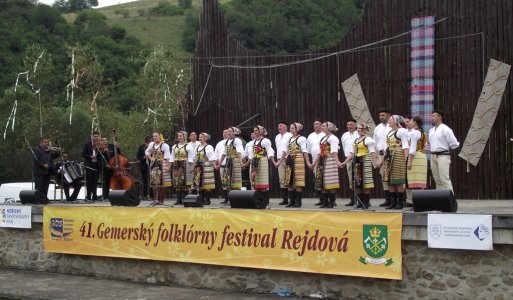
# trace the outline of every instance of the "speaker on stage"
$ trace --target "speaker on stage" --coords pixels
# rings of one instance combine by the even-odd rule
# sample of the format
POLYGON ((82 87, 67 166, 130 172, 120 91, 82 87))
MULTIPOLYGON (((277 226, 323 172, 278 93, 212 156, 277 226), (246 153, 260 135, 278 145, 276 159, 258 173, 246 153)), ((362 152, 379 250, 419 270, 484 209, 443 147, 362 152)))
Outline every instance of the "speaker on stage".
POLYGON ((183 202, 184 207, 203 207, 203 200, 199 195, 193 194, 189 194, 184 197, 183 202))
POLYGON ((140 199, 134 195, 128 190, 111 190, 109 193, 109 200, 112 206, 138 206, 140 203, 140 199))
POLYGON ((412 196, 413 208, 414 212, 433 211, 451 212, 453 213, 457 212, 458 206, 457 202, 453 193, 451 190, 412 190, 412 196))
POLYGON ((231 208, 245 208, 254 209, 258 208, 258 199, 259 195, 258 191, 252 190, 231 190, 228 195, 229 203, 230 201, 231 208))
POLYGON ((48 203, 40 192, 36 190, 21 190, 19 194, 20 202, 23 204, 46 204, 48 203))

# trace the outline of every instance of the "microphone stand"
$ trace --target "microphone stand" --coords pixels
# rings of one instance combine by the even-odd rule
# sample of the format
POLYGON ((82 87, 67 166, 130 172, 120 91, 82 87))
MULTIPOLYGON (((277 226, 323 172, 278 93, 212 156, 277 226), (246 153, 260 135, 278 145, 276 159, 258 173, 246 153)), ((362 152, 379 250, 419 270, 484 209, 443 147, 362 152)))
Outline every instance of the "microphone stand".
MULTIPOLYGON (((26 141, 27 146, 31 153, 33 157, 34 161, 38 162, 37 161, 37 158, 31 146, 26 137, 24 137, 25 143, 26 141)), ((34 172, 34 168, 32 168, 32 173, 31 171, 32 178, 31 185, 32 185, 31 189, 34 190, 34 181, 35 183, 34 176, 35 178, 34 172)))
MULTIPOLYGON (((59 151, 61 163, 61 167, 63 168, 62 172, 60 172, 61 180, 61 187, 60 200, 63 201, 63 197, 64 179, 65 181, 64 174, 64 169, 65 171, 63 156, 62 150, 59 137, 58 139, 57 137, 56 141, 59 148, 59 151)), ((54 184, 54 191, 56 186, 54 184)))

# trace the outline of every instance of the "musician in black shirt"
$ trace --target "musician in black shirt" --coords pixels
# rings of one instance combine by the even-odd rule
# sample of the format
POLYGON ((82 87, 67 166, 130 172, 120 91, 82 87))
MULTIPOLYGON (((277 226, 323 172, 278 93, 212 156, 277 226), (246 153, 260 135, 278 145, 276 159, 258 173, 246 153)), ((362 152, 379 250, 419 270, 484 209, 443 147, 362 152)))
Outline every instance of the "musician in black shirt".
POLYGON ((83 181, 82 171, 78 170, 79 166, 78 162, 69 161, 69 154, 66 152, 62 152, 62 161, 60 161, 55 164, 55 168, 59 175, 62 179, 62 185, 65 195, 67 202, 71 202, 76 201, 82 186, 82 179, 83 181), (70 197, 69 190, 71 186, 73 188, 73 192, 70 197), (77 174, 70 174, 74 172, 77 174))
POLYGON ((44 138, 40 138, 39 143, 39 147, 33 150, 33 171, 35 179, 35 189, 40 192, 42 198, 38 200, 43 204, 47 204, 49 201, 47 195, 50 183, 51 175, 55 174, 54 173, 53 164, 53 160, 58 156, 58 152, 52 152, 50 148, 48 139, 44 138))

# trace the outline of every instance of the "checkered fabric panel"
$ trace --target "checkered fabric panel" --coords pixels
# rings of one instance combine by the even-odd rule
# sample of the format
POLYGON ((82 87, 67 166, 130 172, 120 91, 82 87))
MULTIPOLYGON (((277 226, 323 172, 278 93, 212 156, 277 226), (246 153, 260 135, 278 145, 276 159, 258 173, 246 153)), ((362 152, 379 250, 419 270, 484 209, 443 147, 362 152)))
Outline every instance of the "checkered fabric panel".
POLYGON ((426 16, 428 17, 413 18, 411 22, 412 29, 411 38, 411 75, 412 81, 410 86, 411 94, 411 111, 413 116, 421 116, 424 121, 424 130, 427 131, 431 128, 431 115, 434 108, 434 82, 433 78, 434 70, 434 56, 435 52, 434 37, 434 16, 426 16))

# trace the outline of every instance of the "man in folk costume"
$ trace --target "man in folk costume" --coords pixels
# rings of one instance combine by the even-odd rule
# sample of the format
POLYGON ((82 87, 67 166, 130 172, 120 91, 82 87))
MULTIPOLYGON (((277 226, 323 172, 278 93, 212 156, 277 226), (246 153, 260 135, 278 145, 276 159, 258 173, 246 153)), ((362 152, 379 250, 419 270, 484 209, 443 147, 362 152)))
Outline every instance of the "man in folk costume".
MULTIPOLYGON (((312 164, 308 167, 313 170, 314 178, 317 171, 318 166, 313 167, 313 163, 316 159, 320 151, 320 140, 326 135, 322 130, 322 123, 320 119, 315 119, 313 124, 314 130, 307 138, 307 150, 311 157, 312 164)), ((323 205, 328 199, 324 198, 325 194, 319 193, 319 201, 314 205, 318 206, 323 205)), ((314 182, 315 184, 315 179, 314 182)))
POLYGON ((226 199, 220 204, 228 205, 229 203, 228 194, 230 190, 240 190, 242 186, 242 182, 241 169, 244 164, 242 160, 244 153, 243 145, 241 139, 236 136, 240 134, 239 128, 231 127, 227 129, 229 137, 225 144, 225 147, 222 155, 219 161, 223 161, 226 157, 226 161, 223 173, 222 180, 223 192, 226 199))
POLYGON ((302 204, 302 192, 305 186, 305 161, 310 167, 308 152, 305 137, 299 134, 303 128, 302 124, 296 122, 291 124, 289 130, 292 135, 289 141, 287 152, 283 152, 281 157, 278 161, 278 165, 285 164, 285 172, 284 185, 287 186, 290 202, 286 207, 292 207, 299 208, 302 204))
POLYGON ((148 146, 145 151, 145 157, 148 161, 150 173, 150 187, 152 188, 153 196, 153 205, 163 204, 166 188, 171 187, 171 178, 169 172, 169 161, 171 157, 169 146, 164 140, 162 136, 159 132, 153 132, 152 137, 153 141, 148 146))
POLYGON ((459 144, 451 128, 444 124, 443 121, 444 113, 438 109, 432 112, 432 122, 434 126, 429 130, 429 141, 431 153, 431 169, 436 185, 436 189, 448 189, 454 191, 450 177, 450 167, 451 161, 450 150, 458 148, 459 144))
POLYGON ((341 163, 338 158, 339 140, 334 134, 338 129, 333 123, 329 122, 322 123, 322 130, 327 135, 320 140, 320 152, 313 165, 319 165, 316 175, 316 189, 321 191, 321 193, 326 194, 328 201, 320 207, 323 208, 333 208, 336 200, 336 191, 340 188, 338 168, 341 163))
MULTIPOLYGON (((344 153, 344 157, 348 158, 353 149, 355 140, 358 139, 359 135, 356 129, 356 119, 351 118, 346 121, 346 126, 347 130, 341 137, 341 143, 344 153)), ((350 200, 351 201, 344 206, 354 206, 355 202, 354 195, 352 180, 352 164, 347 164, 346 166, 347 168, 348 180, 351 192, 350 200)))
MULTIPOLYGON (((373 139, 376 143, 376 149, 380 159, 382 163, 385 153, 387 146, 386 142, 387 136, 391 129, 388 122, 390 115, 390 110, 386 108, 379 109, 379 117, 380 123, 375 127, 373 135, 373 139)), ((385 201, 378 206, 384 207, 388 207, 391 202, 391 195, 389 191, 387 183, 383 179, 384 175, 383 172, 383 168, 381 168, 380 173, 382 180, 383 188, 385 195, 385 201)))
MULTIPOLYGON (((287 151, 288 144, 292 135, 291 133, 287 131, 288 127, 287 123, 283 122, 278 122, 278 129, 279 133, 275 136, 276 154, 276 158, 281 158, 283 154, 287 151)), ((279 205, 288 205, 288 191, 287 187, 284 183, 285 177, 285 164, 278 164, 277 161, 273 161, 274 165, 278 169, 279 181, 281 192, 282 198, 282 202, 279 203, 279 205)))

